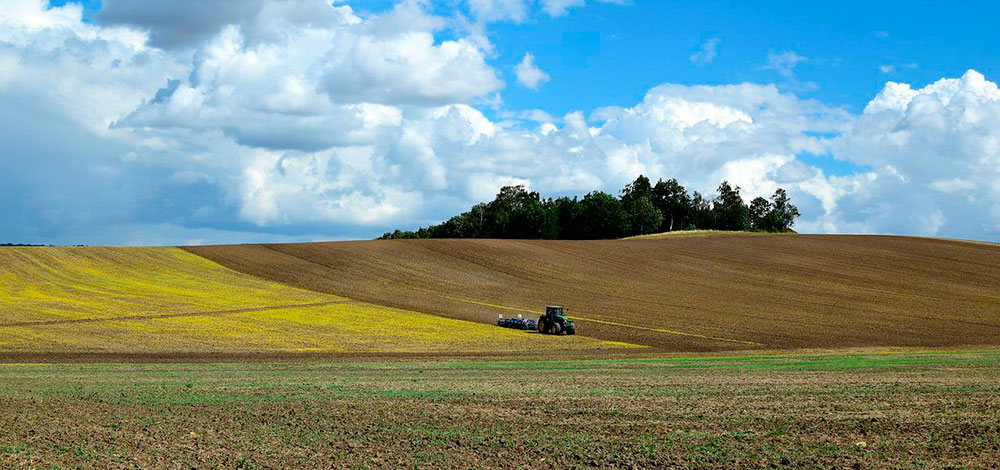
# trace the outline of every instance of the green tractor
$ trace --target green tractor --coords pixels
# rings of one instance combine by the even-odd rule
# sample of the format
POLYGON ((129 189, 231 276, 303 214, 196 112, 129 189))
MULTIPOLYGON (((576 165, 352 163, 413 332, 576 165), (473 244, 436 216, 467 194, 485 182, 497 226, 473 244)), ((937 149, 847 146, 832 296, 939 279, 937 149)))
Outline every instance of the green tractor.
POLYGON ((537 323, 537 330, 541 333, 558 335, 564 332, 568 335, 574 335, 576 331, 574 323, 565 315, 563 306, 548 306, 544 315, 540 317, 537 323))

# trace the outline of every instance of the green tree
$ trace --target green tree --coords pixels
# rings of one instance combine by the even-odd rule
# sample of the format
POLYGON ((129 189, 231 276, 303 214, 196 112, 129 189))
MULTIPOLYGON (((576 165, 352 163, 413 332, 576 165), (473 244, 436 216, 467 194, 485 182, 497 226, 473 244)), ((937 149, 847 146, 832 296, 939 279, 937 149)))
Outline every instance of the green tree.
POLYGON ((771 209, 767 216, 769 228, 769 230, 779 232, 788 231, 794 224, 796 219, 801 215, 797 207, 791 203, 786 191, 779 187, 775 192, 771 199, 771 209))
POLYGON ((641 174, 635 181, 627 185, 621 192, 621 201, 627 217, 628 225, 626 232, 631 235, 638 235, 652 233, 658 230, 662 224, 663 216, 654 203, 654 193, 649 179, 641 174))
POLYGON ((714 218, 714 214, 711 202, 698 192, 694 191, 692 198, 691 211, 688 228, 707 229, 716 229, 716 224, 714 218))
POLYGON ((554 201, 555 222, 558 234, 556 238, 563 239, 579 239, 583 238, 579 229, 578 218, 579 210, 579 202, 577 198, 561 197, 554 201))
POLYGON ((471 208, 469 212, 463 214, 466 226, 466 234, 468 238, 484 238, 488 236, 489 224, 489 214, 488 205, 484 203, 478 203, 471 208))
POLYGON ((412 232, 398 230, 382 234, 382 239, 433 238, 511 238, 534 239, 594 239, 617 238, 625 235, 650 233, 658 230, 699 229, 787 231, 800 215, 799 210, 793 205, 784 189, 779 188, 769 200, 758 197, 747 207, 740 195, 740 189, 724 181, 718 188, 718 196, 710 201, 696 191, 690 197, 687 191, 676 179, 660 180, 652 187, 648 178, 641 175, 622 189, 620 199, 599 191, 588 193, 583 199, 564 197, 542 200, 537 192, 528 191, 523 185, 503 187, 492 202, 475 204, 470 210, 438 224, 412 232))
POLYGON ((755 230, 770 231, 772 230, 769 223, 769 215, 771 211, 771 206, 770 202, 762 197, 757 197, 751 201, 749 208, 749 213, 751 228, 755 230))
POLYGON ((661 231, 672 231, 685 228, 690 224, 692 214, 694 210, 692 200, 687 191, 677 180, 672 178, 666 181, 659 180, 653 188, 654 201, 662 216, 662 224, 661 231))
POLYGON ((576 218, 581 237, 587 239, 603 239, 618 238, 626 234, 627 224, 626 214, 621 202, 612 195, 598 191, 594 191, 584 196, 579 204, 579 208, 576 218))
POLYGON ((626 185, 621 192, 623 202, 645 198, 653 198, 653 189, 650 180, 646 177, 640 174, 635 181, 626 185))
POLYGON ((663 221, 663 217, 661 213, 655 206, 651 198, 645 197, 630 202, 626 207, 626 211, 628 218, 628 222, 626 228, 631 235, 641 235, 657 232, 661 226, 663 221))
POLYGON ((511 212, 506 235, 511 238, 526 239, 539 239, 543 238, 545 232, 546 218, 546 213, 542 203, 537 197, 537 193, 533 193, 536 197, 525 200, 511 212))
POLYGON ((543 218, 539 193, 527 191, 523 185, 502 187, 495 199, 486 206, 484 215, 485 219, 483 236, 495 238, 541 238, 543 218))
POLYGON ((738 186, 733 187, 725 180, 718 188, 718 195, 714 201, 713 208, 715 228, 720 230, 735 231, 740 231, 749 229, 750 225, 749 212, 748 208, 739 193, 740 189, 738 186))

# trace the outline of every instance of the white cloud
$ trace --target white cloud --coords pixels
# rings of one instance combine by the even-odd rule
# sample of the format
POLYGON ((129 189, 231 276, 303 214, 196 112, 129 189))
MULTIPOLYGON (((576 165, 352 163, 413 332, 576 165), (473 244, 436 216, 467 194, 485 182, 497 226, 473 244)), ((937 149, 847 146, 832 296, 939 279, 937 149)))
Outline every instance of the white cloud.
POLYGON ((692 64, 701 65, 706 65, 712 63, 717 55, 719 47, 721 44, 721 39, 717 38, 711 38, 701 44, 698 51, 690 55, 689 60, 692 64))
POLYGON ((884 74, 894 74, 897 70, 908 69, 910 70, 918 68, 918 63, 891 63, 889 64, 878 65, 878 70, 884 74))
MULTIPOLYGON (((106 243, 278 240, 370 236, 386 229, 434 223, 494 194, 501 184, 524 183, 549 195, 579 194, 596 189, 615 192, 641 172, 653 177, 677 177, 691 189, 710 194, 723 178, 743 188, 745 198, 768 195, 778 186, 786 188, 805 213, 798 228, 804 231, 905 233, 1000 239, 1000 94, 995 83, 975 71, 920 87, 889 81, 859 116, 767 85, 688 86, 667 84, 651 88, 640 102, 552 116, 542 110, 506 110, 498 93, 502 86, 482 44, 460 34, 438 41, 442 20, 411 0, 377 16, 362 16, 343 5, 263 1, 257 14, 227 17, 199 42, 164 49, 147 40, 166 26, 84 23, 79 5, 48 9, 42 0, 16 0, 0 19, 0 129, 17 139, 0 139, 0 153, 8 167, 0 176, 0 198, 6 217, 0 236, 15 241, 106 243), (804 154, 852 163, 842 175, 831 175, 809 163, 804 154), (480 111, 489 101, 497 105, 498 122, 480 111)), ((774 67, 789 74, 805 59, 793 53, 775 56, 774 67)))
POLYGON ((158 47, 170 48, 175 47, 192 47, 216 34, 224 25, 245 23, 255 16, 264 4, 263 0, 247 0, 239 2, 227 2, 211 3, 198 0, 176 0, 168 2, 152 2, 141 0, 109 0, 104 2, 97 18, 101 24, 112 25, 125 25, 138 28, 148 32, 151 44, 158 47))
POLYGON ((553 17, 564 16, 568 11, 568 10, 574 7, 579 7, 585 5, 585 0, 540 0, 543 10, 549 15, 553 17))
POLYGON ((794 69, 800 64, 808 61, 809 57, 804 57, 793 51, 784 51, 780 53, 771 52, 768 56, 767 63, 764 68, 778 71, 784 77, 790 79, 795 79, 795 74, 794 69))
POLYGON ((509 20, 518 23, 524 21, 528 15, 528 4, 523 0, 467 0, 469 9, 473 16, 480 21, 485 22, 489 22, 509 20))
POLYGON ((542 83, 546 82, 550 79, 549 75, 536 66, 534 56, 530 53, 526 53, 521 62, 514 68, 518 83, 525 87, 536 91, 542 83))
POLYGON ((838 156, 874 168, 882 174, 879 181, 849 203, 860 209, 863 204, 873 204, 880 209, 843 214, 844 220, 860 222, 875 231, 997 238, 1000 234, 1000 214, 994 209, 1000 205, 1000 194, 996 182, 1000 180, 1000 89, 980 73, 970 70, 958 79, 942 79, 917 90, 906 84, 889 82, 868 105, 849 131, 840 138, 836 148, 838 156))
MULTIPOLYGON (((551 17, 558 17, 566 15, 572 8, 581 7, 586 5, 586 0, 540 0, 540 4, 543 11, 551 17)), ((599 3, 603 3, 619 5, 624 5, 628 4, 630 0, 595 0, 599 3)))

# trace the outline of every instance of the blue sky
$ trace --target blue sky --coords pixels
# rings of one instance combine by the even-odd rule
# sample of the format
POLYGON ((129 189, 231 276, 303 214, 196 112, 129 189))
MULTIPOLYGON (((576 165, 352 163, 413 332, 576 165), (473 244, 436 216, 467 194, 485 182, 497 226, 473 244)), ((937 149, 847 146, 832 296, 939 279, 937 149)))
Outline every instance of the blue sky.
POLYGON ((368 238, 387 230, 431 224, 490 196, 503 184, 524 183, 546 195, 582 194, 595 189, 613 192, 641 172, 653 177, 677 177, 691 189, 709 193, 724 178, 741 185, 747 199, 785 186, 803 211, 798 230, 821 233, 891 233, 999 240, 1000 224, 1000 94, 996 90, 1000 39, 992 20, 1000 16, 996 2, 840 2, 836 3, 612 0, 364 0, 330 3, 320 0, 252 0, 229 4, 198 2, 4 0, 8 16, 0 21, 0 119, 6 125, 0 195, 8 224, 0 229, 0 241, 45 243, 170 244, 368 238))
POLYGON ((553 78, 543 94, 515 90, 505 97, 510 104, 519 107, 537 106, 559 112, 638 101, 650 87, 665 82, 687 84, 720 84, 744 82, 778 83, 804 95, 859 112, 888 79, 923 85, 945 76, 959 76, 971 67, 989 76, 995 75, 1000 52, 996 47, 1000 37, 994 24, 1000 10, 997 2, 963 2, 942 8, 943 2, 837 2, 833 3, 708 1, 676 2, 636 0, 632 6, 597 4, 557 19, 542 19, 531 25, 503 25, 493 29, 503 57, 514 58, 522 51, 532 51, 553 78), (769 54, 790 51, 808 58, 793 69, 797 81, 816 83, 816 90, 803 89, 776 70, 767 68, 769 54), (690 55, 711 39, 719 40, 717 54, 711 63, 696 65, 689 61, 690 55), (896 66, 889 74, 878 69, 885 65, 896 66))
MULTIPOLYGON (((959 76, 971 68, 993 78, 1000 66, 1000 38, 995 19, 1000 16, 1000 4, 988 1, 950 2, 886 2, 852 1, 807 5, 793 1, 752 2, 708 0, 696 2, 674 2, 654 0, 630 0, 630 4, 597 3, 557 18, 542 16, 519 23, 506 22, 492 25, 489 31, 498 53, 493 62, 503 69, 511 69, 525 52, 531 52, 552 78, 542 93, 514 87, 506 89, 503 100, 512 108, 540 108, 558 115, 578 109, 593 109, 638 101, 652 87, 662 83, 699 84, 722 84, 744 82, 777 83, 804 95, 859 112, 887 80, 923 85, 944 77, 959 76), (769 66, 768 55, 790 51, 808 58, 794 68, 797 81, 816 84, 816 88, 800 87, 769 66), (717 40, 716 55, 710 63, 692 64, 689 57, 711 40, 717 40)), ((383 12, 397 3, 392 0, 360 0, 347 2, 361 11, 383 12)), ((82 4, 86 17, 91 19, 102 9, 100 0, 49 0, 49 5, 82 4)), ((432 6, 436 11, 447 15, 452 9, 448 3, 432 6)))

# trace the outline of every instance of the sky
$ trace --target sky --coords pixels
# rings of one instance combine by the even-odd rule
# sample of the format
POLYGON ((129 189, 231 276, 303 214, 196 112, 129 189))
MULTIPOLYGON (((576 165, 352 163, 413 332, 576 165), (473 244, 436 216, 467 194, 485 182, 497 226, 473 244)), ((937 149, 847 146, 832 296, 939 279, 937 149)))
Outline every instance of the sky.
POLYGON ((991 20, 1000 16, 997 2, 841 2, 803 6, 801 2, 614 0, 255 0, 204 2, 199 0, 0 0, 0 243, 160 245, 362 239, 439 222, 493 196, 504 185, 523 184, 549 198, 601 190, 614 194, 637 176, 679 179, 688 189, 711 195, 723 179, 741 187, 745 201, 785 188, 803 214, 794 228, 803 233, 878 233, 1000 241, 1000 36, 991 20))

